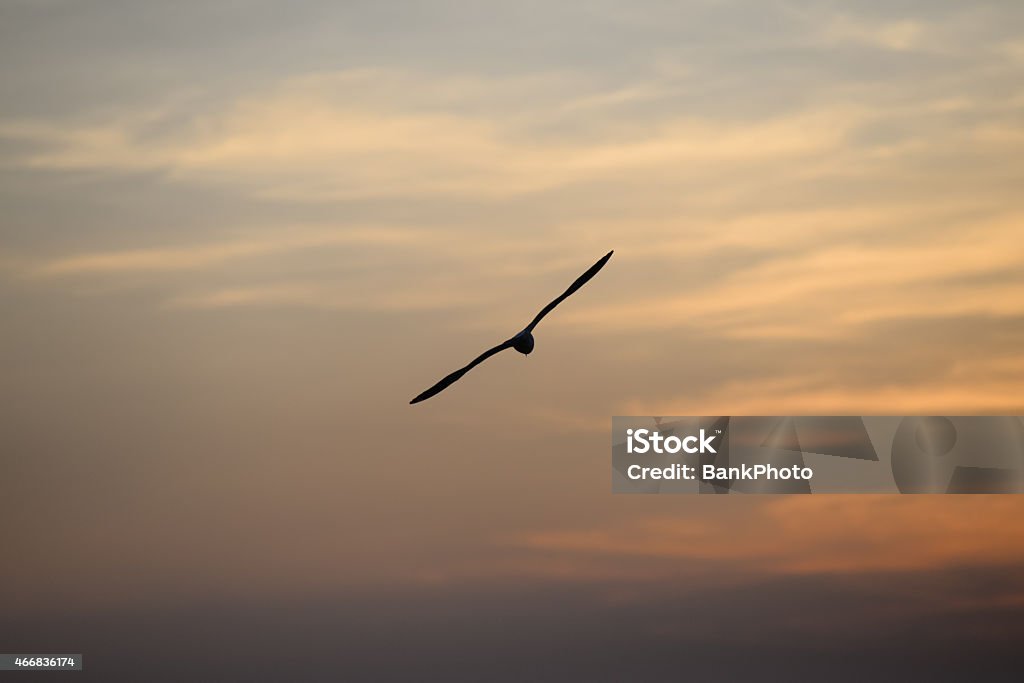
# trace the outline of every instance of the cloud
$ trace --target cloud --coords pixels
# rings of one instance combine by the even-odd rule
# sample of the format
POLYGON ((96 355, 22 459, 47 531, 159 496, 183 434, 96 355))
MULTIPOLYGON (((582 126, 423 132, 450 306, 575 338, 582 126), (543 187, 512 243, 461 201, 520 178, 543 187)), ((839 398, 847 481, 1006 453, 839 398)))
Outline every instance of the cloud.
POLYGON ((921 22, 907 19, 903 20, 871 21, 846 15, 841 15, 828 22, 821 37, 828 44, 837 44, 850 43, 864 45, 892 51, 909 51, 921 47, 927 34, 927 26, 921 22))
POLYGON ((755 514, 745 514, 742 525, 730 516, 704 516, 694 519, 648 518, 595 529, 541 531, 525 534, 518 542, 525 548, 575 559, 579 563, 600 562, 602 557, 627 557, 742 564, 746 573, 759 577, 765 574, 852 574, 876 572, 909 572, 969 567, 1010 566, 1024 564, 1024 524, 1019 523, 1021 504, 1014 496, 967 497, 829 496, 791 496, 765 502, 755 514))
MULTIPOLYGON (((647 292, 643 297, 630 296, 569 313, 574 324, 590 329, 655 330, 691 325, 729 337, 791 336, 826 337, 849 334, 853 329, 882 320, 966 315, 1017 316, 1024 314, 1024 281, 1009 274, 1024 266, 1019 226, 1024 217, 1014 213, 968 224, 962 233, 943 234, 937 231, 920 243, 892 243, 880 229, 894 219, 885 209, 863 209, 839 217, 812 212, 805 216, 764 216, 758 221, 723 226, 721 234, 690 238, 678 244, 659 242, 644 252, 649 259, 660 249, 662 259, 723 258, 715 250, 727 254, 732 249, 783 244, 790 249, 763 261, 734 269, 724 269, 720 276, 676 293, 647 292), (816 244, 815 234, 830 236, 830 244, 816 244)), ((929 209, 920 209, 916 221, 927 215, 929 209)))
POLYGON ((213 310, 234 307, 286 307, 380 311, 402 311, 458 308, 482 302, 483 297, 478 290, 441 286, 432 282, 393 287, 389 290, 369 291, 343 283, 334 284, 322 282, 289 282, 256 286, 225 288, 178 296, 167 301, 168 307, 213 310))
MULTIPOLYGON (((912 84, 812 78, 805 95, 749 110, 728 98, 760 103, 759 70, 715 85, 715 67, 685 54, 658 58, 636 78, 616 79, 556 67, 495 76, 409 66, 308 73, 250 84, 221 97, 175 99, 106 116, 0 121, 0 134, 20 142, 5 158, 23 170, 158 174, 158 184, 199 186, 242 203, 254 199, 298 211, 327 202, 347 207, 394 207, 399 220, 353 227, 256 229, 235 225, 200 242, 144 248, 113 245, 104 251, 19 257, 20 270, 43 278, 132 277, 134 282, 186 272, 196 276, 186 282, 165 277, 163 302, 172 307, 216 309, 237 306, 351 307, 363 291, 366 305, 426 307, 427 292, 466 303, 462 290, 517 282, 526 293, 546 296, 544 278, 576 266, 578 252, 616 247, 625 276, 601 303, 563 313, 576 331, 664 331, 693 325, 721 339, 838 339, 878 322, 906 317, 1015 316, 1023 312, 1021 283, 1011 275, 1023 262, 1016 227, 1021 219, 1014 183, 1024 142, 1012 121, 1018 107, 988 87, 1006 74, 1006 63, 988 63, 985 80, 966 68, 912 84), (311 277, 302 260, 336 247, 342 260, 358 262, 367 244, 390 250, 378 265, 409 272, 400 244, 417 249, 422 267, 444 269, 467 286, 444 282, 434 287, 403 271, 381 290, 362 282, 311 277), (254 265, 273 261, 275 272, 263 272, 254 265), (436 213, 420 224, 423 207, 436 213)), ((923 49, 956 27, 932 18, 889 19, 820 15, 802 17, 829 44, 861 43, 896 51, 923 49)), ((473 312, 480 320, 505 316, 501 307, 473 312)), ((806 76, 781 67, 770 82, 806 76)), ((779 35, 778 45, 804 45, 798 36, 779 35)))
POLYGON ((997 51, 1001 54, 1008 58, 1014 63, 1020 65, 1024 65, 1024 41, 1009 41, 997 46, 997 51))
MULTIPOLYGON (((1020 414, 1024 409, 1024 400, 1020 395, 1018 378, 998 373, 988 377, 937 374, 932 379, 895 377, 888 383, 879 383, 874 386, 852 386, 852 372, 841 367, 829 367, 828 371, 817 375, 796 371, 768 379, 725 380, 707 394, 695 395, 691 392, 663 398, 627 399, 617 413, 634 415, 663 414, 695 415, 712 414, 758 415, 765 414, 881 414, 898 415, 935 414, 1020 414)), ((1006 360, 1012 366, 1021 362, 1019 357, 1006 360)))
POLYGON ((594 93, 577 86, 574 93, 552 102, 544 78, 528 82, 536 88, 529 107, 511 105, 506 111, 489 111, 490 100, 508 98, 505 89, 522 90, 522 83, 470 81, 461 95, 441 96, 462 89, 464 79, 359 72, 293 80, 266 91, 223 103, 201 115, 193 115, 186 124, 166 125, 179 116, 174 110, 126 115, 114 120, 60 124, 49 122, 10 121, 0 123, 0 135, 37 146, 19 161, 29 168, 58 170, 93 169, 111 172, 159 171, 178 181, 218 185, 265 197, 313 201, 392 196, 463 196, 501 198, 627 175, 672 172, 682 177, 698 178, 697 166, 776 163, 818 155, 837 148, 863 114, 855 110, 824 107, 756 121, 731 123, 696 117, 667 116, 648 125, 588 139, 538 137, 537 128, 575 111, 588 115, 626 101, 659 96, 658 83, 594 93), (401 86, 382 87, 374 78, 401 86), (424 81, 433 87, 425 95, 424 81))
POLYGON ((236 260, 319 248, 358 245, 397 245, 410 246, 422 241, 422 235, 412 230, 381 228, 367 229, 351 228, 332 231, 286 228, 261 237, 250 235, 233 240, 177 247, 116 250, 79 254, 40 262, 30 269, 30 274, 43 277, 113 273, 175 271, 215 268, 236 260))

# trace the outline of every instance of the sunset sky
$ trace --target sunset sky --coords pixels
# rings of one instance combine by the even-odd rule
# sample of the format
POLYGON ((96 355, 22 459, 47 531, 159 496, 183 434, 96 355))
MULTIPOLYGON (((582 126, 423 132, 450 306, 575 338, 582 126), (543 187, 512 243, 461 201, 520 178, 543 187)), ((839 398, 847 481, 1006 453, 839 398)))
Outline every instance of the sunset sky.
MULTIPOLYGON (((563 673, 664 670, 677 648, 742 643, 769 660, 789 652, 818 674, 832 652, 867 651, 902 667, 950 641, 999 670, 1024 630, 1024 503, 1016 497, 765 497, 611 496, 609 478, 611 415, 1022 414, 1024 398, 1024 2, 917 0, 859 3, 780 1, 353 2, 0 0, 0 539, 0 651, 79 651, 113 668, 124 641, 144 649, 148 633, 205 662, 201 635, 247 652, 266 642, 382 678, 410 673, 384 655, 392 643, 416 641, 411 657, 446 671, 463 638, 483 662, 538 662, 563 673), (410 398, 521 327, 608 249, 616 254, 599 276, 539 325, 534 355, 500 354, 430 401, 409 407, 410 398), (614 670, 586 654, 613 642, 653 654, 614 670)), ((712 660, 692 660, 690 672, 715 671, 712 660)))

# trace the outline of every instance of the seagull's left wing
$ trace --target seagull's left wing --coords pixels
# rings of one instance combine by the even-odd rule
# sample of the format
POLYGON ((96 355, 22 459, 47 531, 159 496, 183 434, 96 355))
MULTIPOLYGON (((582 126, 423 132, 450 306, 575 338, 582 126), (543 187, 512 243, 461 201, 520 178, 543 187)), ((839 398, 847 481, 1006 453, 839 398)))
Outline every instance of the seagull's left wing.
POLYGON ((531 332, 540 321, 552 310, 564 300, 574 293, 595 276, 608 261, 611 257, 614 251, 610 251, 590 268, 573 282, 566 291, 542 309, 529 325, 525 328, 524 332, 531 332))
POLYGON ((488 350, 479 356, 466 366, 448 375, 431 387, 410 401, 411 405, 427 399, 437 394, 455 382, 474 367, 491 356, 501 351, 513 347, 514 339, 509 339, 501 344, 488 350))

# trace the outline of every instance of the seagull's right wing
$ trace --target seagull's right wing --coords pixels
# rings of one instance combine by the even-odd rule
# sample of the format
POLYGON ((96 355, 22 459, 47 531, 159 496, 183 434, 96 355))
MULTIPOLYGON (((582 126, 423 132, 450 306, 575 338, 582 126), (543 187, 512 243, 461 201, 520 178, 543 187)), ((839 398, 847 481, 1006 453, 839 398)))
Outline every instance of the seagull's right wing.
POLYGON ((559 304, 579 289, 591 279, 601 270, 615 252, 610 251, 573 282, 566 291, 542 309, 529 325, 525 328, 524 332, 531 332, 544 317, 559 304))
POLYGON ((514 339, 509 339, 501 344, 488 350, 479 356, 468 365, 448 375, 434 385, 411 400, 409 404, 414 404, 427 399, 439 393, 459 379, 471 369, 491 356, 501 351, 513 347, 514 339))

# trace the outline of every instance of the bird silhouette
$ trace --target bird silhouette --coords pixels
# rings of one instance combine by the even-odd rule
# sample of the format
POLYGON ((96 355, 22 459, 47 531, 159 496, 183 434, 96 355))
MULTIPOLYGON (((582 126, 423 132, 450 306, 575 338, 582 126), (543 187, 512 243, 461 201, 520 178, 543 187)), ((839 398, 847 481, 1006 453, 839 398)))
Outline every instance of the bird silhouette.
POLYGON ((409 404, 414 404, 427 399, 439 393, 458 380, 470 370, 488 358, 506 349, 511 348, 527 356, 534 348, 535 342, 532 332, 539 322, 559 304, 579 289, 597 274, 608 261, 614 252, 610 251, 573 282, 564 292, 541 310, 527 327, 506 341, 486 351, 464 367, 446 376, 434 385, 411 400, 409 404))

